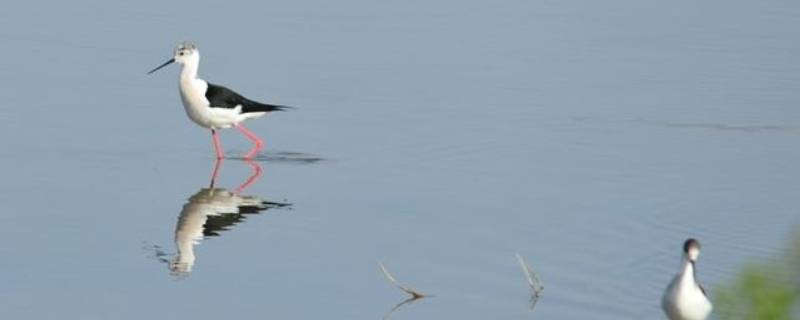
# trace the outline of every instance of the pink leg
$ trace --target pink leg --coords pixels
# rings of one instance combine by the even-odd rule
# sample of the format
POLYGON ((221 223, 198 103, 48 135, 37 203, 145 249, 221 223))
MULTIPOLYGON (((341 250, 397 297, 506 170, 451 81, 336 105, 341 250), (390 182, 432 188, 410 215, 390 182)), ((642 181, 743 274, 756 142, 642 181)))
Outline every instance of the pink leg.
POLYGON ((262 174, 262 169, 260 165, 250 160, 246 160, 247 164, 250 165, 253 170, 253 174, 241 185, 236 189, 235 194, 239 194, 247 188, 258 180, 262 174))
POLYGON ((219 171, 221 165, 224 160, 220 158, 216 159, 215 158, 215 163, 209 188, 214 188, 216 179, 217 179, 219 171))
POLYGON ((244 158, 248 160, 252 159, 263 147, 264 143, 259 137, 239 123, 234 126, 239 130, 250 140, 254 143, 254 148, 246 154, 244 158))
POLYGON ((216 155, 216 159, 224 159, 224 154, 222 150, 218 134, 216 130, 212 129, 212 138, 215 150, 216 155))

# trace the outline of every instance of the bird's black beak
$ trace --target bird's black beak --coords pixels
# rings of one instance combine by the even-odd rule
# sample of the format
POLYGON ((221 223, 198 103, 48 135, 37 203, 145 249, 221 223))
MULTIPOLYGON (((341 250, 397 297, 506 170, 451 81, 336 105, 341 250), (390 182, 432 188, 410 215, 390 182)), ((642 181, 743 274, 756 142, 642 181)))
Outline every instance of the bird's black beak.
POLYGON ((172 58, 161 65, 152 70, 147 73, 148 75, 153 73, 158 70, 176 61, 174 60, 176 59, 172 58))

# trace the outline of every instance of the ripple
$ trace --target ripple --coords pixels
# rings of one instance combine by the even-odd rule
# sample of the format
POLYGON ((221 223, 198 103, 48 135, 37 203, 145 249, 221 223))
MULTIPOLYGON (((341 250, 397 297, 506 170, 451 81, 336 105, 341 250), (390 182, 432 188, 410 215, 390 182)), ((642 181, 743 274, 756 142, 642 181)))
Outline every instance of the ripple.
MULTIPOLYGON (((302 152, 284 151, 270 151, 268 152, 263 152, 256 155, 252 160, 258 162, 286 163, 289 164, 313 164, 329 160, 323 157, 316 155, 302 152)), ((237 160, 246 160, 240 156, 228 157, 228 159, 237 160)), ((238 154, 241 152, 234 152, 238 154)))
POLYGON ((692 123, 690 122, 685 123, 679 122, 653 121, 643 121, 646 123, 659 126, 677 128, 689 128, 710 130, 717 131, 731 131, 752 133, 767 132, 789 132, 800 131, 800 126, 788 125, 762 124, 731 124, 725 123, 703 122, 692 123))

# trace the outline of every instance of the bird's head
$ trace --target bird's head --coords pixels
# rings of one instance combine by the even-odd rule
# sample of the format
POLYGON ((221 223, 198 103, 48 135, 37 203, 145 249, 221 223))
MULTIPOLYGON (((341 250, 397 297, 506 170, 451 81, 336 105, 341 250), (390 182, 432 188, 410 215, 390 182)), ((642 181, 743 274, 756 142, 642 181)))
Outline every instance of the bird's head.
POLYGON ((174 54, 173 59, 180 64, 195 63, 199 60, 199 53, 196 46, 190 42, 184 42, 175 47, 174 54))
POLYGON ((683 248, 684 254, 686 258, 690 261, 695 262, 699 256, 700 250, 700 244, 695 238, 690 238, 685 241, 683 248))
POLYGON ((176 46, 174 50, 173 58, 167 61, 161 65, 148 72, 149 75, 160 69, 172 63, 176 62, 182 65, 197 65, 200 59, 199 52, 194 44, 190 42, 183 42, 176 46))

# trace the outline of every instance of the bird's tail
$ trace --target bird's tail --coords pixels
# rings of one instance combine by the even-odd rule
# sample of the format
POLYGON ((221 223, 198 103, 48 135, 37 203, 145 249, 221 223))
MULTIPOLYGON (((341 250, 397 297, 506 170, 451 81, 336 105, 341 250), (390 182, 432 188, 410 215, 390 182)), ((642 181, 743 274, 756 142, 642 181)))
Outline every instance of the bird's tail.
POLYGON ((294 107, 281 105, 267 104, 255 102, 252 102, 247 105, 243 107, 242 112, 246 113, 253 112, 267 112, 282 111, 286 111, 290 109, 294 109, 294 107))

